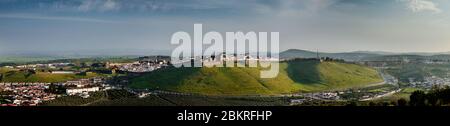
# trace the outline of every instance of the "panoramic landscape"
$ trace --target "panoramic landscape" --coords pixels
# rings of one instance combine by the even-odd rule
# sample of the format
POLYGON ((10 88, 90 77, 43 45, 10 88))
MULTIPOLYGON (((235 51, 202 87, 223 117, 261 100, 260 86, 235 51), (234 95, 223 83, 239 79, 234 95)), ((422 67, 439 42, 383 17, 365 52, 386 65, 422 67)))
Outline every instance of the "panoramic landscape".
POLYGON ((259 67, 254 68, 246 67, 218 67, 206 68, 186 67, 176 68, 171 64, 169 56, 137 56, 97 57, 48 60, 48 57, 41 57, 34 61, 22 62, 20 56, 9 58, 9 62, 2 62, 0 72, 1 102, 2 106, 342 106, 353 105, 370 106, 431 105, 445 105, 449 102, 446 98, 450 81, 449 75, 450 61, 450 55, 445 54, 429 55, 397 54, 384 55, 373 53, 350 52, 346 53, 325 53, 294 49, 290 49, 280 53, 280 72, 276 78, 259 78, 259 67), (417 99, 429 95, 433 95, 436 101, 433 102, 417 99), (18 61, 14 62, 15 57, 18 61))
POLYGON ((160 1, 154 0, 44 0, 40 1, 12 0, 1 0, 0 5, 0 106, 215 106, 446 106, 450 105, 450 10, 450 1, 436 0, 394 0, 390 1, 356 0, 251 0, 247 1, 229 0, 225 1, 215 0, 160 1))

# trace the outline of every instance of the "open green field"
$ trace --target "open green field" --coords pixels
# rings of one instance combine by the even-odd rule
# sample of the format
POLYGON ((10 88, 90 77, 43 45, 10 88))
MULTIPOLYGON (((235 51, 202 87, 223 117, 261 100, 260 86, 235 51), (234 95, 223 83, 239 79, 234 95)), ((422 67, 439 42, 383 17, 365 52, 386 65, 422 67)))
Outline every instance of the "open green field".
POLYGON ((396 101, 400 99, 404 99, 408 101, 409 101, 410 97, 410 96, 413 92, 419 90, 423 90, 418 88, 414 88, 410 87, 412 88, 407 88, 403 89, 399 92, 389 96, 380 98, 378 99, 373 100, 376 101, 396 101))
POLYGON ((43 82, 50 83, 59 82, 63 82, 76 79, 89 78, 100 76, 104 76, 105 75, 89 72, 87 72, 86 75, 68 74, 53 74, 46 72, 40 72, 32 73, 24 71, 13 69, 0 68, 0 74, 2 75, 0 79, 2 83, 3 82, 43 82))
POLYGON ((194 93, 206 95, 273 95, 303 92, 308 92, 328 90, 335 90, 349 88, 359 87, 383 81, 380 77, 376 70, 366 67, 358 65, 335 62, 322 62, 311 60, 305 61, 292 61, 280 63, 280 72, 276 78, 264 79, 260 78, 260 68, 237 68, 239 67, 230 68, 171 68, 159 70, 136 78, 131 81, 130 88, 144 88, 166 90, 180 92, 194 93))

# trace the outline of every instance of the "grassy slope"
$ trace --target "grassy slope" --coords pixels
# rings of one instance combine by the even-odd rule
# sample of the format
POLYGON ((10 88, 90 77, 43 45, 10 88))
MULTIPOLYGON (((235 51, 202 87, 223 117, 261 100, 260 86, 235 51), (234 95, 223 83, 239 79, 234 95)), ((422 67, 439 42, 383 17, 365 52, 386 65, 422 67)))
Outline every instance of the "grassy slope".
POLYGON ((54 74, 43 72, 38 72, 35 74, 28 74, 25 72, 12 69, 10 69, 0 68, 0 74, 3 74, 3 78, 2 78, 1 82, 50 82, 48 83, 55 82, 62 82, 70 80, 85 78, 89 78, 97 76, 101 76, 101 75, 94 73, 87 73, 87 75, 86 76, 73 74, 54 74))
POLYGON ((302 91, 315 91, 336 89, 354 87, 382 81, 375 70, 357 65, 332 62, 328 62, 320 63, 316 61, 294 61, 296 62, 280 63, 280 73, 276 78, 266 79, 259 78, 259 68, 185 68, 160 70, 140 77, 132 80, 131 88, 149 88, 160 89, 184 92, 196 93, 214 95, 253 95, 262 94, 266 95, 275 94, 292 93, 302 91))
POLYGON ((313 63, 309 62, 296 62, 289 65, 288 71, 291 78, 301 85, 304 85, 304 89, 312 91, 317 90, 321 90, 342 89, 350 87, 360 87, 364 86, 368 84, 380 82, 382 81, 376 71, 376 70, 370 68, 352 64, 348 64, 332 62, 313 63), (309 66, 306 68, 303 66, 309 66))

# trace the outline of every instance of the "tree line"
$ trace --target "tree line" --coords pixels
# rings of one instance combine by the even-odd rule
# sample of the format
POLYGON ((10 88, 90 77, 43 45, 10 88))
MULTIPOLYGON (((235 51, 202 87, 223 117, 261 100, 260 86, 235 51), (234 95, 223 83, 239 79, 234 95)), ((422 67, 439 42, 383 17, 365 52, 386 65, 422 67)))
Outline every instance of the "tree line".
POLYGON ((450 104, 450 88, 448 87, 444 87, 446 88, 436 88, 427 92, 419 90, 412 93, 410 97, 409 105, 412 106, 439 106, 446 105, 450 104))

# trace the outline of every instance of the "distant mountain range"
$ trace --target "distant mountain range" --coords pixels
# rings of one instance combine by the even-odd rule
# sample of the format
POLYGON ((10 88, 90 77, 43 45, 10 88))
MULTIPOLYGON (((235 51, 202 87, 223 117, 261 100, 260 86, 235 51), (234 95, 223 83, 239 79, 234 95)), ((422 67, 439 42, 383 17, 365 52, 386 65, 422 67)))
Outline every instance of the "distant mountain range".
POLYGON ((372 53, 362 52, 354 52, 336 53, 332 53, 316 52, 303 50, 295 49, 290 49, 280 53, 280 58, 284 59, 299 58, 317 58, 318 56, 321 57, 329 57, 334 58, 347 60, 351 61, 355 61, 362 60, 369 57, 373 57, 382 56, 381 54, 372 53))
POLYGON ((317 52, 304 50, 294 49, 290 49, 280 53, 280 58, 284 59, 301 58, 316 58, 318 54, 320 58, 321 57, 327 57, 339 59, 343 59, 347 61, 373 61, 375 60, 380 61, 384 60, 413 59, 420 59, 441 60, 450 60, 450 52, 434 53, 415 52, 407 53, 396 53, 392 52, 372 51, 356 51, 352 52, 334 53, 317 52))
POLYGON ((414 55, 425 56, 442 55, 446 55, 450 54, 450 52, 413 52, 399 53, 393 52, 377 51, 355 51, 352 53, 366 53, 371 54, 388 55, 414 55))
POLYGON ((170 50, 156 50, 136 49, 100 49, 96 50, 75 50, 53 51, 11 51, 7 52, 3 51, 2 53, 0 50, 0 63, 23 63, 39 61, 55 60, 62 59, 70 59, 89 58, 93 58, 116 57, 120 57, 124 56, 133 57, 147 56, 158 55, 170 55, 170 50))
POLYGON ((88 57, 107 56, 129 56, 127 55, 138 56, 159 55, 170 55, 172 51, 168 50, 163 50, 141 49, 98 49, 94 50, 88 49, 84 49, 86 50, 70 50, 48 51, 0 51, 0 56, 18 56, 39 57, 46 57, 44 56, 51 57, 88 57))
MULTIPOLYGON (((120 56, 133 56, 137 57, 141 56, 162 55, 170 55, 170 50, 155 50, 133 49, 100 49, 98 50, 92 50, 70 51, 58 51, 36 52, 24 52, 4 53, 6 52, 0 53, 0 63, 11 62, 25 62, 61 59, 91 58, 101 57, 120 56)), ((284 59, 301 58, 316 58, 318 53, 320 57, 327 57, 339 59, 343 59, 347 61, 380 61, 387 60, 410 59, 420 59, 443 60, 450 60, 450 52, 431 53, 425 52, 398 53, 393 52, 373 51, 362 51, 346 52, 336 53, 318 52, 305 50, 295 49, 290 49, 280 53, 280 58, 284 59)))

